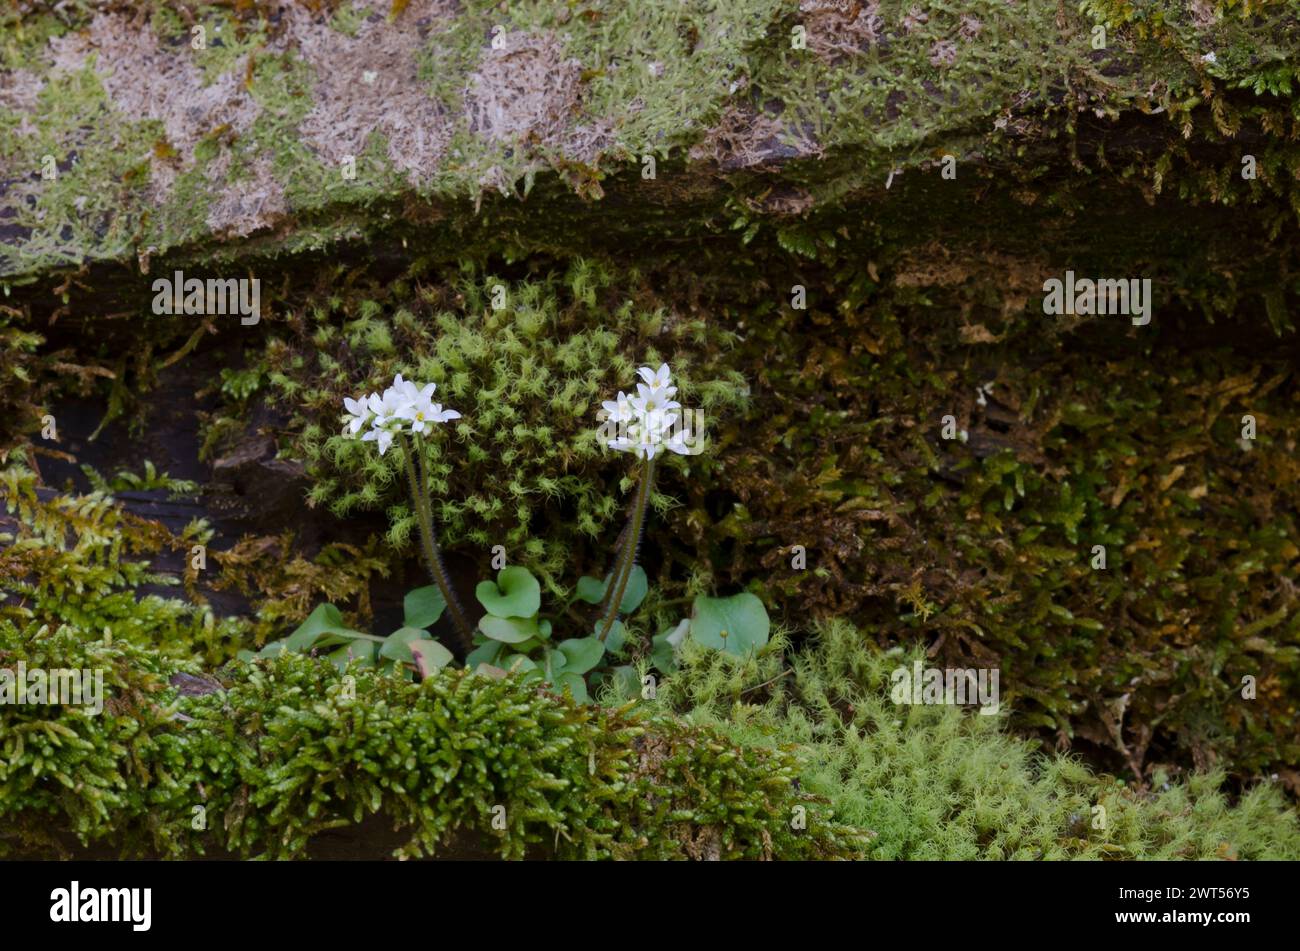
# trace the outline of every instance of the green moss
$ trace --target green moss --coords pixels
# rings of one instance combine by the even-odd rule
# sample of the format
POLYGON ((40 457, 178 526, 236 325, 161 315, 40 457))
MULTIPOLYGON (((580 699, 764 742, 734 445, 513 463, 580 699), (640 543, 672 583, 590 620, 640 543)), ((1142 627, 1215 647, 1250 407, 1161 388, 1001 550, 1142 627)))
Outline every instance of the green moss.
POLYGON ((543 854, 574 858, 956 858, 1123 857, 1156 858, 1293 858, 1300 854, 1300 827, 1274 785, 1261 784, 1230 804, 1217 772, 1174 783, 1158 770, 1148 792, 1093 773, 1072 758, 1039 756, 1031 743, 1005 735, 1001 718, 964 714, 947 707, 898 707, 888 700, 889 672, 922 656, 876 649, 848 623, 826 623, 798 653, 778 634, 760 656, 743 661, 688 645, 681 668, 647 701, 621 699, 617 680, 596 705, 576 705, 512 678, 496 680, 449 669, 420 684, 297 654, 225 668, 203 696, 183 695, 170 685, 174 672, 199 673, 194 645, 240 642, 245 627, 230 620, 198 622, 199 612, 177 601, 137 596, 136 585, 156 579, 124 555, 152 551, 167 540, 157 527, 124 517, 102 494, 41 501, 23 470, 9 470, 4 489, 21 528, 0 560, 8 589, 20 598, 0 611, 0 668, 101 669, 107 690, 101 715, 81 706, 0 705, 0 842, 22 853, 57 851, 67 838, 133 853, 178 856, 211 852, 286 857, 302 855, 315 835, 381 815, 398 829, 401 855, 424 855, 469 836, 510 857, 543 854))
POLYGON ((546 854, 564 858, 1106 858, 1294 858, 1300 854, 1300 826, 1275 789, 1261 786, 1230 806, 1211 775, 1142 796, 1063 757, 1044 758, 1002 734, 994 718, 964 716, 952 708, 916 707, 902 714, 886 699, 889 668, 913 658, 867 650, 848 625, 826 626, 815 649, 791 657, 793 669, 784 669, 778 649, 750 662, 695 652, 652 702, 580 707, 519 682, 446 670, 420 685, 299 655, 224 671, 222 688, 200 697, 181 696, 165 682, 174 667, 152 652, 76 629, 20 628, 0 621, 0 666, 103 669, 110 696, 100 717, 78 707, 5 706, 0 717, 0 841, 23 854, 55 850, 61 834, 131 854, 178 856, 219 852, 282 858, 302 855, 315 835, 381 815, 400 833, 399 856, 437 855, 439 847, 469 837, 509 858, 546 854))
MULTIPOLYGON (((697 531, 694 559, 720 566, 719 585, 760 580, 769 602, 854 620, 885 646, 924 637, 954 666, 1000 665, 1021 725, 1053 731, 1060 741, 1108 751, 1110 767, 1149 774, 1152 765, 1222 767, 1241 779, 1272 773, 1300 756, 1296 717, 1300 658, 1294 578, 1300 556, 1294 517, 1296 393, 1285 359, 1261 356, 1255 343, 1235 352, 1212 346, 1212 333, 1168 304, 1148 335, 1096 319, 1068 329, 1026 309, 1005 322, 996 302, 971 294, 965 321, 949 319, 919 293, 866 286, 871 306, 854 305, 855 288, 837 283, 804 319, 797 314, 751 335, 738 365, 754 367, 753 412, 734 430, 722 474, 732 494, 676 512, 668 528, 681 538, 697 531), (967 443, 940 438, 946 414, 970 435, 967 443), (1240 439, 1245 415, 1269 421, 1252 442, 1240 439), (808 570, 789 567, 796 544, 808 550, 808 570), (1107 569, 1092 569, 1094 545, 1107 547, 1107 569), (1241 695, 1248 676, 1260 688, 1252 700, 1241 695), (986 407, 977 388, 992 382, 986 407)), ((1232 326, 1256 334, 1240 314, 1232 326)))
POLYGON ((12 134, 21 118, 15 112, 0 109, 0 128, 9 133, 0 137, 0 165, 24 183, 4 204, 12 211, 10 225, 24 230, 27 240, 0 245, 0 273, 15 273, 39 266, 80 265, 86 248, 95 246, 111 257, 131 257, 133 230, 139 226, 143 210, 132 199, 133 192, 148 183, 148 156, 159 135, 159 123, 130 123, 112 111, 99 79, 90 68, 50 79, 38 96, 39 117, 33 135, 12 134), (52 180, 41 177, 50 168, 49 155, 58 173, 52 180))
POLYGON ((1005 734, 1005 717, 965 713, 953 706, 899 706, 890 699, 891 671, 917 663, 934 664, 921 651, 880 651, 864 644, 861 633, 840 621, 821 626, 814 641, 783 658, 780 640, 762 657, 743 663, 723 654, 690 651, 683 669, 660 686, 660 699, 696 723, 717 727, 738 744, 796 748, 804 761, 803 787, 828 798, 837 819, 875 831, 869 855, 882 859, 1055 859, 1078 858, 1176 859, 1293 859, 1300 854, 1300 822, 1275 783, 1260 783, 1233 805, 1221 791, 1222 773, 1199 774, 1180 784, 1158 774, 1150 792, 1140 792, 1111 777, 1094 773, 1074 758, 1036 753, 1033 745, 1005 734))
MULTIPOLYGON (((343 398, 384 388, 399 371, 405 378, 438 384, 437 399, 464 416, 432 446, 435 516, 447 543, 476 547, 486 557, 493 545, 504 545, 511 560, 536 568, 557 584, 566 573, 574 581, 573 548, 604 535, 621 513, 620 493, 629 490, 627 461, 599 445, 596 410, 619 390, 633 390, 636 366, 670 361, 685 406, 704 410, 710 425, 743 407, 747 391, 742 375, 719 367, 719 356, 736 342, 726 331, 638 300, 639 280, 620 288, 606 269, 579 259, 563 274, 516 282, 468 267, 451 285, 422 284, 422 292, 376 299, 327 300, 291 321, 290 333, 271 340, 263 359, 277 401, 298 408, 285 454, 305 460, 314 481, 309 502, 329 505, 336 514, 384 506, 392 515, 391 541, 404 547, 411 538, 415 519, 404 503, 404 478, 398 450, 381 459, 373 445, 339 435, 343 398), (502 310, 492 306, 496 287, 504 296, 502 310)), ((672 462, 661 485, 672 485, 672 473, 709 471, 710 461, 672 462)))
POLYGON ((102 671, 106 705, 100 714, 88 706, 3 705, 0 711, 0 811, 5 829, 0 835, 0 849, 20 843, 29 848, 47 846, 64 830, 86 840, 122 821, 127 815, 138 816, 143 805, 142 788, 159 779, 149 764, 158 752, 155 743, 157 734, 173 727, 172 712, 159 702, 166 685, 162 671, 171 664, 158 655, 127 642, 73 627, 29 623, 20 625, 0 617, 0 667, 15 672, 20 662, 28 668, 102 671))
POLYGON ((137 595, 137 588, 178 586, 181 579, 150 569, 148 558, 169 548, 188 554, 191 545, 207 543, 212 532, 201 522, 192 523, 181 536, 173 536, 162 526, 122 511, 107 492, 41 498, 34 473, 19 464, 0 470, 0 489, 5 513, 12 517, 12 529, 0 533, 0 584, 10 597, 0 604, 0 621, 22 629, 60 630, 67 626, 96 635, 107 630, 119 641, 156 650, 162 656, 185 661, 201 657, 216 663, 251 643, 242 621, 218 618, 206 607, 176 598, 137 595))
POLYGON ((506 858, 521 858, 531 850, 568 858, 822 858, 853 855, 863 835, 834 821, 817 798, 797 790, 795 761, 788 752, 738 747, 708 729, 688 727, 667 716, 634 716, 631 710, 575 706, 513 679, 497 680, 448 670, 419 685, 358 670, 343 675, 327 661, 288 655, 260 667, 237 667, 226 674, 227 689, 198 698, 180 698, 163 684, 156 660, 132 647, 114 646, 67 627, 55 632, 0 625, 0 663, 69 668, 113 666, 105 680, 112 694, 104 715, 96 718, 80 708, 5 707, 1 718, 0 841, 31 850, 66 828, 84 843, 103 840, 124 850, 178 856, 215 850, 280 858, 300 855, 313 835, 382 813, 404 835, 400 856, 423 856, 460 834, 479 837, 506 858), (806 831, 789 827, 797 805, 810 817, 806 831), (206 829, 194 830, 196 807, 206 809, 206 829))

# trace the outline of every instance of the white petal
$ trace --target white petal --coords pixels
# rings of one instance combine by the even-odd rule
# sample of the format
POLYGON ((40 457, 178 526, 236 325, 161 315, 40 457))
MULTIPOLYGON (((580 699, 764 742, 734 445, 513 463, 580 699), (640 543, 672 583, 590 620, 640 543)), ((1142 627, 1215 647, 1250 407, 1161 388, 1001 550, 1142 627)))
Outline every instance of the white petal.
POLYGON ((675 435, 664 444, 666 448, 675 453, 683 455, 689 455, 693 454, 691 448, 687 445, 686 440, 687 433, 679 433, 675 435))

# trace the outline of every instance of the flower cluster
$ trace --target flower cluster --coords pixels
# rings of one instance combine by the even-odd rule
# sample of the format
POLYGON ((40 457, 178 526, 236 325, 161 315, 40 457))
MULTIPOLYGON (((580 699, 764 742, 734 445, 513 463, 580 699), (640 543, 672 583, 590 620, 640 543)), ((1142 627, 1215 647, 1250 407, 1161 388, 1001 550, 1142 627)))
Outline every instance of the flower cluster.
POLYGON ((678 425, 681 405, 672 399, 678 390, 671 383, 669 367, 663 363, 656 372, 649 367, 642 367, 637 371, 643 382, 637 383, 637 396, 632 396, 619 392, 616 400, 602 402, 605 417, 604 432, 609 448, 633 453, 648 460, 653 459, 663 448, 682 455, 692 454, 689 431, 678 425))
POLYGON ((364 429, 361 440, 377 442, 381 457, 385 454, 396 435, 406 432, 419 435, 432 431, 433 424, 460 418, 461 414, 431 401, 437 385, 431 382, 422 388, 413 382, 403 380, 401 373, 395 376, 393 384, 381 394, 375 393, 355 399, 345 398, 345 434, 354 437, 364 429))

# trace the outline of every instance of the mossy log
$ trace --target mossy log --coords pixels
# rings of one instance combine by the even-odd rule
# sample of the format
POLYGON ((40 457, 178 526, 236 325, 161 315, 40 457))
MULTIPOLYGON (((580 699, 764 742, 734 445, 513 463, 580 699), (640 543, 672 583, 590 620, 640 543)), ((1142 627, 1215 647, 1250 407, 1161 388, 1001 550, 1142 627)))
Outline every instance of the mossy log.
POLYGON ((364 248, 369 259, 414 252, 450 261, 470 254, 619 252, 634 257, 679 253, 684 242, 729 249, 764 228, 792 252, 813 254, 839 229, 845 244, 966 262, 1032 259, 1041 266, 1141 267, 1154 278, 1212 274, 1233 291, 1275 292, 1294 255, 1295 178, 1300 170, 1291 82, 1300 29, 1294 6, 1280 2, 1129 5, 1090 0, 1082 14, 1057 2, 974 0, 961 11, 923 10, 902 0, 742 0, 720 5, 663 0, 511 5, 420 0, 391 3, 29 2, 6 14, 0 56, 0 278, 43 312, 102 314, 147 303, 150 277, 184 266, 269 275, 287 255, 364 248))

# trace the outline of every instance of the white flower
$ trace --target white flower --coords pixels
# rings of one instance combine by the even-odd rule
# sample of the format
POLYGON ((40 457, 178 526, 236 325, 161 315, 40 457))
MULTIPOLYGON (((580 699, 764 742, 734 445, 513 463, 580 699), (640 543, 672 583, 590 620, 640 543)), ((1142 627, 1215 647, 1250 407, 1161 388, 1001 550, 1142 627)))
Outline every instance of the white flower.
POLYGON ((373 429, 400 430, 401 424, 401 413, 409 402, 401 387, 401 378, 399 373, 396 383, 384 391, 382 396, 372 394, 369 399, 370 408, 374 416, 372 423, 373 429))
POLYGON ((408 423, 411 432, 422 434, 430 423, 435 412, 431 398, 436 384, 429 383, 422 389, 417 388, 414 384, 407 382, 404 387, 401 396, 402 401, 397 413, 398 417, 408 423))
MULTIPOLYGON (((638 383, 638 396, 629 400, 636 413, 643 415, 653 414, 680 408, 680 404, 667 398, 672 394, 662 389, 651 387, 638 383)), ((676 388, 671 388, 674 392, 676 388)))
POLYGON ((691 454, 686 442, 690 434, 680 430, 680 404, 670 398, 678 391, 672 384, 669 367, 663 363, 656 372, 647 366, 637 369, 641 380, 637 385, 637 395, 632 398, 620 391, 616 401, 607 401, 602 404, 606 421, 602 430, 607 446, 616 451, 631 452, 641 458, 652 460, 664 449, 680 454, 691 454))
POLYGON ((403 433, 423 434, 432 430, 432 425, 460 418, 461 414, 431 401, 437 384, 429 383, 421 387, 411 381, 404 380, 400 373, 395 376, 393 384, 381 394, 373 393, 359 400, 344 399, 344 403, 349 415, 346 419, 348 434, 354 436, 369 422, 370 428, 360 438, 364 441, 376 442, 381 456, 385 454, 397 435, 403 433))
POLYGON ((634 412, 627 395, 620 390, 615 401, 603 401, 602 406, 608 420, 615 423, 624 423, 632 421, 634 417, 634 412))
MULTIPOLYGON (((410 432, 421 434, 432 429, 434 423, 444 423, 461 416, 458 412, 444 409, 440 404, 432 403, 427 392, 421 392, 416 400, 406 403, 399 412, 400 418, 410 423, 410 432)), ((433 385, 431 384, 425 390, 431 389, 433 385)))
POLYGON ((664 444, 665 448, 677 454, 686 455, 694 454, 695 451, 690 444, 692 434, 687 430, 683 428, 679 428, 671 434, 664 444))
POLYGON ((1201 60, 1208 64, 1213 64, 1217 63, 1217 56, 1215 52, 1212 51, 1201 56, 1201 60))
POLYGON ((394 382, 391 388, 405 400, 409 402, 415 401, 423 396, 430 397, 436 389, 436 384, 431 383, 426 385, 423 390, 412 381, 403 380, 401 373, 395 375, 394 382))
POLYGON ((649 428, 642 428, 638 434, 638 438, 634 450, 638 456, 643 457, 648 460, 653 459, 659 451, 662 440, 660 436, 649 428))
POLYGON ((348 435, 355 437, 370 420, 373 414, 370 408, 369 399, 374 398, 373 394, 369 397, 363 396, 358 399, 344 398, 344 404, 348 414, 345 418, 345 430, 348 435))
POLYGON ((379 449, 380 455, 383 456, 391 445, 394 437, 394 433, 391 429, 373 428, 361 437, 363 441, 376 441, 379 449))
POLYGON ((676 387, 671 386, 671 377, 669 368, 667 364, 662 364, 657 371, 653 371, 648 367, 639 368, 638 373, 644 382, 651 388, 657 390, 664 390, 665 397, 670 397, 676 393, 676 387))

